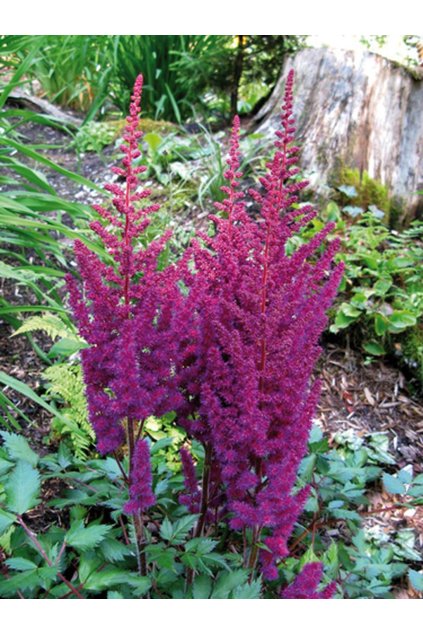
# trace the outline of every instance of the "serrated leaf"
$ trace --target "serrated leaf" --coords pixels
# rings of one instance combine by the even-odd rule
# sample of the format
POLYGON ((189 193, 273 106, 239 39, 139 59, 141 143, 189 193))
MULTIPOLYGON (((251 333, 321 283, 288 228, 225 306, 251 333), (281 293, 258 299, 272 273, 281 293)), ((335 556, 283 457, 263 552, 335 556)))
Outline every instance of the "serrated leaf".
POLYGON ((21 515, 38 504, 38 496, 40 492, 40 479, 39 472, 35 469, 27 462, 19 461, 14 469, 9 476, 5 485, 6 499, 7 508, 11 511, 15 512, 21 515))
POLYGON ((27 590, 31 590, 37 587, 39 583, 39 578, 37 570, 28 570, 16 574, 7 579, 2 578, 0 581, 0 597, 8 597, 15 594, 18 591, 22 592, 27 590))
POLYGON ((107 561, 112 563, 121 561, 127 556, 131 555, 131 551, 129 550, 128 546, 115 539, 107 538, 102 541, 100 545, 100 549, 104 556, 107 561))
POLYGON ((185 539, 189 532, 194 526, 198 518, 198 514, 188 515, 180 519, 173 524, 166 518, 163 521, 160 530, 161 537, 167 541, 176 544, 181 544, 185 539))
POLYGON ((256 580, 251 583, 243 584, 245 585, 240 586, 233 591, 232 595, 233 599, 261 599, 261 584, 260 580, 256 580))
POLYGON ((190 552, 195 551, 198 555, 204 554, 208 554, 214 550, 218 542, 207 538, 195 538, 185 543, 185 551, 190 552))
POLYGON ((127 579, 126 583, 130 585, 133 590, 133 595, 137 596, 141 596, 146 593, 150 589, 151 585, 151 580, 147 577, 140 576, 138 573, 127 573, 127 579))
POLYGON ((218 579, 213 590, 211 597, 213 599, 225 599, 229 597, 230 592, 247 581, 248 575, 248 571, 244 570, 235 570, 237 571, 225 572, 220 574, 218 579))
POLYGON ((92 524, 86 527, 83 522, 80 520, 72 524, 71 528, 67 533, 65 537, 66 543, 80 551, 87 551, 96 547, 103 541, 111 529, 113 527, 102 524, 92 524))
POLYGON ((27 440, 22 435, 6 432, 0 432, 4 442, 4 445, 10 457, 15 461, 20 460, 27 462, 34 467, 38 464, 39 457, 31 448, 27 440))
POLYGON ((170 541, 172 536, 173 526, 172 524, 167 517, 165 517, 161 524, 160 529, 160 535, 164 540, 169 541, 170 541))
POLYGON ((387 493, 395 495, 400 494, 405 494, 405 487, 403 483, 398 479, 387 473, 383 473, 382 480, 383 478, 383 484, 385 489, 387 493))
POLYGON ((22 557, 10 557, 5 562, 9 569, 18 571, 22 571, 33 570, 37 569, 37 565, 32 561, 29 560, 22 557))
POLYGON ((195 577, 193 585, 193 599, 209 599, 212 585, 210 576, 206 575, 201 575, 196 577, 195 577))
POLYGON ((104 570, 93 572, 84 583, 84 587, 86 590, 99 591, 118 585, 126 583, 128 578, 128 573, 125 571, 120 569, 104 570))

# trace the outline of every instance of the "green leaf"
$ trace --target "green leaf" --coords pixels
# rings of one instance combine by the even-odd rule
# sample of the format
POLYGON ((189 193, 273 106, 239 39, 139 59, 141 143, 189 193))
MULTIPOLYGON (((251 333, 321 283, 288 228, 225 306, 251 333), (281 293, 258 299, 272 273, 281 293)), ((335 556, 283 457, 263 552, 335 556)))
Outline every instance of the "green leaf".
POLYGON ((7 508, 21 515, 38 504, 38 496, 40 492, 40 477, 39 472, 35 469, 27 462, 19 461, 5 483, 5 489, 7 501, 7 508))
POLYGON ((150 149, 155 153, 163 141, 163 138, 158 134, 154 132, 148 132, 150 133, 146 133, 143 137, 143 141, 147 143, 150 149))
POLYGON ((386 352, 383 346, 377 342, 374 341, 370 342, 363 343, 363 349, 370 354, 377 356, 380 356, 386 354, 386 352))
POLYGON ((16 521, 16 516, 2 509, 0 509, 0 535, 1 535, 8 530, 7 529, 16 521))
POLYGON ((100 549, 103 554, 105 559, 110 562, 114 563, 115 562, 121 561, 126 557, 131 555, 131 552, 127 545, 124 544, 115 539, 107 538, 102 541, 100 545, 100 549))
POLYGON ((171 540, 172 536, 173 526, 172 524, 167 517, 165 517, 161 524, 160 529, 160 535, 164 540, 169 541, 171 540))
POLYGON ((8 567, 13 570, 20 571, 34 570, 37 569, 37 564, 29 560, 22 557, 11 557, 13 558, 8 558, 5 562, 8 567))
POLYGON ((187 515, 176 522, 172 525, 166 517, 162 524, 160 534, 162 538, 174 544, 181 544, 186 538, 189 532, 194 526, 198 518, 198 514, 187 515))
POLYGON ((384 296, 392 285, 392 278, 382 278, 377 281, 373 288, 374 288, 375 294, 379 296, 384 296))
POLYGON ((0 597, 9 596, 13 595, 18 591, 22 592, 35 589, 39 584, 39 578, 37 570, 28 570, 23 572, 19 572, 8 579, 0 579, 0 597))
POLYGON ((389 327, 389 322, 387 318, 385 316, 380 313, 375 313, 374 318, 374 325, 375 331, 378 336, 382 336, 388 331, 389 327))
POLYGON ((360 316, 361 312, 357 307, 347 303, 342 303, 339 310, 341 311, 344 316, 356 318, 360 316))
POLYGON ((38 464, 39 457, 30 447, 28 441, 22 436, 17 434, 6 432, 0 432, 4 442, 4 445, 9 455, 12 459, 25 461, 34 467, 38 464))
POLYGON ((56 342, 51 348, 48 354, 48 358, 63 357, 68 357, 78 351, 88 346, 82 342, 75 339, 63 338, 56 342))
POLYGON ((388 316, 389 326, 389 330, 392 332, 397 332, 415 325, 417 320, 415 315, 407 311, 395 311, 390 315, 388 316))
POLYGON ((232 595, 234 599, 261 599, 261 584, 260 580, 256 580, 251 583, 243 584, 245 585, 240 586, 234 590, 232 595))
POLYGON ((0 476, 3 475, 9 471, 14 465, 14 463, 9 461, 2 458, 0 458, 0 476))
POLYGON ((410 569, 408 572, 408 575, 410 583, 415 590, 419 592, 423 592, 423 572, 418 572, 414 570, 410 569))
POLYGON ((316 463, 317 455, 313 453, 303 459, 300 466, 299 475, 303 482, 310 482, 313 474, 316 463))
POLYGON ((229 597, 230 592, 247 581, 248 575, 248 571, 244 570, 238 570, 234 571, 220 573, 219 577, 215 585, 211 598, 214 599, 225 599, 229 597))
POLYGON ((398 256, 393 259, 391 265, 397 268, 404 268, 413 267, 416 265, 416 261, 414 259, 410 257, 398 256))
POLYGON ((195 577, 193 585, 193 599, 209 599, 212 585, 210 576, 206 575, 201 575, 196 577, 195 577))
POLYGON ((354 198, 358 196, 358 195, 357 191, 355 187, 351 185, 341 185, 337 187, 338 190, 344 194, 349 198, 354 198))
POLYGON ((344 314, 343 312, 339 311, 336 315, 334 324, 330 325, 330 331, 335 333, 342 329, 347 328, 352 322, 356 321, 356 317, 351 317, 344 314))
POLYGON ((397 478, 387 473, 383 473, 383 484, 385 489, 388 493, 396 495, 397 494, 401 494, 405 493, 405 487, 403 483, 397 478))
POLYGON ((407 494, 412 497, 417 498, 423 497, 423 484, 417 485, 413 485, 408 489, 407 494))
POLYGON ((0 382, 13 389, 30 399, 55 416, 69 426, 69 420, 64 416, 54 407, 38 395, 28 386, 24 383, 12 377, 1 371, 0 372, 0 382))
POLYGON ((413 466, 411 465, 407 465, 401 469, 398 473, 397 475, 400 481, 405 484, 409 484, 412 482, 413 476, 413 466))
POLYGON ((106 537, 106 536, 110 531, 112 527, 104 524, 92 524, 86 527, 81 519, 75 522, 74 522, 65 537, 66 543, 81 551, 88 551, 99 545, 106 537))

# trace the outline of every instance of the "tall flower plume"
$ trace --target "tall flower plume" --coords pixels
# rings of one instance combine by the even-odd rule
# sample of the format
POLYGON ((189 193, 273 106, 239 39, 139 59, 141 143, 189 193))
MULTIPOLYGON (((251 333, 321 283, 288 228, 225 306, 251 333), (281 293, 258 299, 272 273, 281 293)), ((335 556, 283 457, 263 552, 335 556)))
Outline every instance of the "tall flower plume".
POLYGON ((158 269, 157 261, 170 235, 166 233, 143 248, 141 239, 159 205, 144 203, 151 191, 141 188, 139 178, 146 168, 135 163, 140 156, 139 141, 142 134, 139 130, 139 118, 143 79, 140 74, 135 83, 121 149, 123 154, 122 167, 112 168, 119 179, 105 187, 112 195, 112 211, 101 205, 93 206, 99 217, 90 224, 91 229, 100 237, 108 257, 101 259, 79 240, 75 244, 75 253, 82 283, 69 275, 67 279, 71 305, 81 333, 90 346, 81 352, 90 420, 96 433, 98 450, 103 454, 118 450, 127 437, 131 464, 130 484, 131 501, 128 508, 140 508, 153 500, 139 484, 149 467, 141 462, 150 458, 142 440, 136 441, 136 428, 142 428, 143 421, 152 414, 159 415, 174 408, 177 404, 176 392, 172 388, 170 353, 172 346, 172 299, 175 295, 175 272, 170 268, 163 272, 158 269))
POLYGON ((287 248, 290 239, 316 215, 314 207, 300 203, 298 196, 308 183, 298 178, 298 148, 294 143, 295 122, 292 114, 293 75, 288 76, 281 118, 281 129, 276 132, 275 152, 266 175, 260 179, 261 189, 248 191, 260 212, 258 219, 247 213, 244 193, 240 191, 239 146, 239 119, 235 117, 227 170, 224 202, 216 205, 221 215, 214 218, 216 229, 215 237, 202 236, 204 247, 197 241, 191 249, 196 272, 184 278, 191 291, 186 301, 189 307, 191 335, 182 340, 187 354, 180 370, 180 386, 187 403, 184 411, 186 428, 209 449, 209 455, 219 463, 232 526, 236 530, 252 528, 253 540, 249 564, 254 566, 258 555, 258 542, 263 539, 268 549, 262 551, 261 562, 264 575, 270 579, 277 578, 277 563, 289 554, 288 539, 307 498, 307 489, 293 493, 299 465, 306 452, 312 416, 319 396, 319 384, 310 378, 320 352, 318 339, 327 322, 326 314, 342 277, 342 266, 333 266, 333 257, 338 247, 336 239, 322 246, 333 227, 330 223, 290 255, 287 248))

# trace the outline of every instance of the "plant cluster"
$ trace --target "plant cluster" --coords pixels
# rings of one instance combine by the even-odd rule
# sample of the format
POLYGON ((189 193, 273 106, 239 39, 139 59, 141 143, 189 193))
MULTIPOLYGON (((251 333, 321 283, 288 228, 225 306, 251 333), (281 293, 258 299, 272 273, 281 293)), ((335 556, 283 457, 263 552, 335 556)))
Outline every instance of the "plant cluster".
MULTIPOLYGON (((200 235, 179 262, 162 270, 157 262, 170 236, 166 233, 144 246, 140 239, 159 206, 143 203, 151 191, 139 188, 138 177, 147 167, 133 164, 140 156, 138 121, 143 77, 136 81, 124 138, 122 168, 113 168, 122 181, 105 187, 112 193, 114 213, 101 206, 94 207, 102 219, 91 223, 110 256, 109 264, 102 261, 79 240, 74 247, 82 279, 82 288, 68 275, 71 303, 80 331, 89 346, 81 351, 90 420, 96 434, 98 450, 120 460, 127 446, 129 471, 122 470, 130 495, 123 511, 133 516, 140 574, 147 575, 145 535, 149 509, 157 502, 151 487, 152 477, 144 425, 148 417, 176 411, 178 424, 186 430, 189 440, 200 443, 204 452, 203 473, 199 482, 190 449, 181 449, 186 491, 180 499, 197 518, 193 538, 215 532, 222 521, 242 538, 242 558, 252 576, 258 568, 266 580, 278 580, 278 564, 289 554, 288 541, 308 495, 307 486, 293 494, 298 468, 306 451, 311 420, 320 387, 309 378, 320 351, 318 339, 327 321, 326 314, 342 276, 342 265, 332 266, 337 240, 322 249, 322 244, 333 227, 330 223, 290 256, 285 251, 288 239, 317 215, 312 206, 299 204, 299 194, 307 183, 299 178, 292 112, 293 73, 289 74, 275 151, 259 190, 248 191, 261 209, 261 223, 247 214, 239 166, 239 118, 234 121, 223 202, 215 204, 221 215, 213 217, 217 229, 214 237, 200 235)), ((286 596, 301 595, 308 582, 310 595, 315 591, 320 574, 316 567, 305 567, 286 596)))
POLYGON ((409 227, 400 233, 386 228, 378 217, 368 211, 356 222, 343 228, 338 224, 343 243, 342 258, 346 266, 346 270, 330 331, 335 333, 345 331, 362 346, 369 355, 395 354, 404 365, 421 381, 422 373, 422 361, 421 338, 423 307, 422 281, 423 277, 422 259, 423 255, 423 227, 420 221, 413 221, 409 227), (415 341, 410 349, 409 340, 415 341))

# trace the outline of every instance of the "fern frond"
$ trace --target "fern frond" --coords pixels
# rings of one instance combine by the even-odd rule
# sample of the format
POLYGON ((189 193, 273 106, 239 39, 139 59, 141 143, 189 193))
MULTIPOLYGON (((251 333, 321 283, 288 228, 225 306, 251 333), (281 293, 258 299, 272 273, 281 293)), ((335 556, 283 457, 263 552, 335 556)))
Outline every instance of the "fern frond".
POLYGON ((60 434, 68 434, 77 457, 84 458, 91 449, 95 439, 95 434, 88 420, 88 414, 83 381, 82 369, 80 365, 71 365, 64 363, 60 363, 47 368, 42 375, 49 381, 46 393, 54 398, 60 398, 65 404, 61 411, 66 418, 68 422, 57 419, 53 421, 53 429, 60 434))
POLYGON ((65 338, 77 341, 83 341, 81 337, 78 336, 76 332, 63 322, 58 316, 51 313, 44 313, 46 314, 33 316, 28 319, 14 332, 12 336, 15 336, 29 332, 40 330, 46 333, 53 340, 57 338, 65 338))

